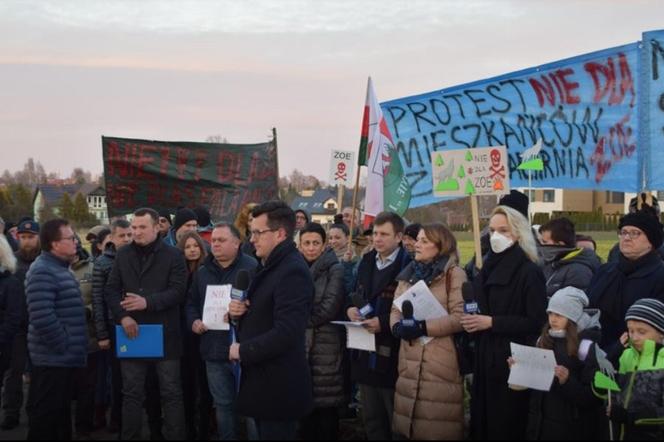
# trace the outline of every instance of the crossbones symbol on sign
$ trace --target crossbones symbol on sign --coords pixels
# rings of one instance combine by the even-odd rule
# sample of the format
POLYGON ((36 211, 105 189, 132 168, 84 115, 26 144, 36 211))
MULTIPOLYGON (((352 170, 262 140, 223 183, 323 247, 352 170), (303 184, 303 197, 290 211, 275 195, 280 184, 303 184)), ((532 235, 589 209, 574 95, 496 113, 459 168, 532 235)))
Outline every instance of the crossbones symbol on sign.
POLYGON ((346 181, 347 177, 346 170, 346 164, 342 162, 337 164, 337 170, 335 174, 335 179, 337 180, 341 180, 346 181))
POLYGON ((495 178, 497 176, 501 178, 505 178, 505 167, 501 163, 501 154, 499 150, 495 149, 490 152, 492 166, 490 166, 491 178, 495 178))

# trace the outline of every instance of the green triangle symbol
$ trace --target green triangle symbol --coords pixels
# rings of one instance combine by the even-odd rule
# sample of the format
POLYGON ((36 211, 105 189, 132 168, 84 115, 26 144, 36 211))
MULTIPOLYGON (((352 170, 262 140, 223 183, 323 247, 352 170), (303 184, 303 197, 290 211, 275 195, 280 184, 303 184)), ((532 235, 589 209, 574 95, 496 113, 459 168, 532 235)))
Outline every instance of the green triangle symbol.
POLYGON ((435 162, 436 166, 440 167, 444 165, 444 162, 442 156, 439 154, 438 154, 435 162))
POLYGON ((472 153, 471 153, 469 149, 466 154, 465 159, 467 161, 472 161, 473 159, 472 153))
POLYGON ((465 194, 470 195, 472 195, 476 193, 476 190, 472 183, 471 179, 468 179, 466 182, 465 190, 465 194))
POLYGON ((458 177, 460 178, 464 178, 466 175, 464 168, 464 166, 460 166, 458 173, 458 177))

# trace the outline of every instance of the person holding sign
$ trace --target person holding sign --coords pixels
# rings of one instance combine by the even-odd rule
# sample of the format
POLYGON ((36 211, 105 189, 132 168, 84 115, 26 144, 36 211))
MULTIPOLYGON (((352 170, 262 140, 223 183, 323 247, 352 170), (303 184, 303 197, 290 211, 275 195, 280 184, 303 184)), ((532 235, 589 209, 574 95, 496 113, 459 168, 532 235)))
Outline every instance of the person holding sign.
MULTIPOLYGON (((213 287, 233 284, 239 271, 245 270, 253 274, 257 266, 256 260, 240 251, 241 240, 239 231, 231 224, 220 223, 213 228, 211 239, 211 254, 206 257, 198 271, 194 273, 186 304, 187 326, 194 333, 199 336, 200 356, 204 362, 210 392, 214 399, 219 437, 223 441, 237 438, 234 406, 235 398, 235 381, 228 355, 231 341, 228 330, 210 330, 202 320, 208 291, 213 287)), ((207 419, 209 415, 205 414, 201 419, 207 419)), ((201 378, 206 377, 201 373, 201 378)), ((201 433, 201 437, 207 436, 201 433)))
POLYGON ((320 224, 311 223, 300 230, 299 241, 299 249, 309 266, 314 283, 315 291, 311 313, 306 332, 306 347, 312 378, 314 398, 314 411, 300 422, 300 435, 303 440, 338 440, 338 407, 344 404, 344 382, 342 371, 343 346, 341 336, 337 327, 329 323, 338 317, 344 304, 344 269, 332 249, 326 248, 326 232, 320 224))
POLYGON ((471 436, 475 439, 524 439, 526 434, 526 418, 529 401, 529 392, 509 390, 508 386, 509 368, 506 360, 511 355, 510 342, 525 345, 533 345, 545 321, 546 289, 542 272, 536 263, 538 259, 536 244, 527 218, 514 209, 504 206, 497 206, 490 217, 490 243, 491 249, 479 274, 473 282, 473 292, 481 313, 462 315, 461 323, 465 331, 474 335, 477 343, 471 406, 471 436))
MULTIPOLYGON (((582 290, 572 287, 567 287, 556 292, 551 298, 547 309, 548 321, 537 343, 537 347, 553 351, 556 361, 555 376, 549 392, 532 391, 527 435, 529 440, 585 440, 598 438, 601 433, 602 413, 602 402, 593 393, 592 385, 595 373, 600 369, 597 360, 598 346, 601 336, 598 311, 592 316, 583 311, 588 304, 588 299, 582 290)), ((510 358, 509 362, 512 367, 515 361, 510 358)))
POLYGON ((458 265, 457 243, 452 233, 441 223, 422 225, 415 244, 415 261, 410 263, 397 278, 399 284, 395 293, 395 300, 420 280, 425 282, 437 300, 449 314, 438 318, 425 321, 414 321, 414 325, 405 325, 402 312, 393 306, 390 319, 393 334, 401 339, 394 409, 394 427, 396 432, 409 439, 458 440, 463 439, 463 382, 459 370, 453 335, 463 330, 459 321, 464 310, 461 286, 467 279, 465 273, 458 265), (435 338, 425 345, 417 339, 422 335, 435 338))

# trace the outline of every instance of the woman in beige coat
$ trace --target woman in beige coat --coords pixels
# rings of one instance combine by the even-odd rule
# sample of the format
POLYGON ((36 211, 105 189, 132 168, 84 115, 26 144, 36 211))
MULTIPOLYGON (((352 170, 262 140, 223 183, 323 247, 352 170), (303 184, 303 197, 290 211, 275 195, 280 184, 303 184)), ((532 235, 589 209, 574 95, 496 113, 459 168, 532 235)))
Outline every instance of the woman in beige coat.
POLYGON ((455 237, 443 224, 437 223, 423 225, 417 237, 415 259, 398 277, 399 284, 395 294, 395 300, 418 281, 423 280, 449 315, 425 321, 415 321, 415 326, 402 322, 402 313, 394 306, 392 310, 390 323, 394 335, 402 339, 399 356, 399 376, 396 386, 394 409, 394 431, 407 439, 454 440, 463 439, 463 382, 459 370, 453 335, 461 331, 460 318, 463 312, 462 283, 466 281, 466 274, 458 265, 458 255, 455 237), (420 335, 434 338, 425 345, 420 341, 420 335))

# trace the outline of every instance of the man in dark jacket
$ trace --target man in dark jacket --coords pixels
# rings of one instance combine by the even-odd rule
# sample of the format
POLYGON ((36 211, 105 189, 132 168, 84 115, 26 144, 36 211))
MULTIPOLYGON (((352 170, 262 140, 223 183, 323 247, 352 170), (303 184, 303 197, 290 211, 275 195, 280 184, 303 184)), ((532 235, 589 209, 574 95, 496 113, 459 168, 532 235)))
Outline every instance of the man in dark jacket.
POLYGON ((376 352, 354 351, 351 357, 351 378, 359 383, 365 428, 368 440, 391 440, 392 418, 400 341, 393 336, 390 329, 390 315, 395 291, 398 284, 396 278, 410 261, 409 255, 400 244, 405 226, 403 219, 393 212, 382 212, 375 218, 373 232, 374 250, 363 257, 359 265, 358 275, 353 298, 364 304, 371 304, 373 313, 366 318, 361 315, 356 301, 354 306, 347 309, 347 315, 351 321, 362 321, 365 328, 376 337, 376 352))
POLYGON ((78 282, 68 267, 76 258, 75 234, 65 219, 54 219, 46 222, 42 227, 40 237, 43 252, 31 266, 26 279, 26 293, 29 317, 28 346, 32 363, 32 372, 27 409, 29 419, 28 440, 71 440, 71 396, 73 377, 76 368, 85 366, 87 354, 87 330, 85 310, 78 282))
POLYGON ((164 358, 150 360, 140 359, 122 359, 121 364, 123 384, 122 439, 136 439, 141 437, 142 406, 145 395, 145 380, 149 366, 153 364, 159 376, 159 386, 164 413, 164 435, 169 439, 185 439, 184 414, 180 373, 180 359, 182 352, 179 305, 184 301, 187 279, 185 259, 179 250, 164 243, 159 237, 158 214, 155 210, 143 208, 135 211, 132 221, 133 243, 118 250, 105 290, 106 299, 115 320, 121 324, 124 332, 130 339, 139 335, 139 324, 160 324, 163 329, 164 358))
POLYGON ((543 272, 546 280, 547 290, 547 297, 550 298, 557 291, 566 287, 574 287, 586 291, 594 274, 600 267, 600 260, 592 250, 576 247, 576 236, 574 224, 568 218, 557 218, 541 226, 539 230, 541 235, 541 246, 539 250, 543 265, 543 272))
POLYGON ((664 234, 661 224, 657 218, 646 212, 642 211, 628 214, 621 218, 619 225, 619 240, 620 254, 618 262, 609 262, 601 266, 591 282, 588 292, 591 308, 599 308, 601 312, 602 338, 601 347, 609 353, 619 344, 619 338, 626 330, 624 317, 628 309, 637 301, 644 298, 653 298, 664 302, 664 263, 657 251, 664 242, 664 234))
POLYGON ((295 213, 282 201, 271 201, 255 207, 252 212, 251 241, 256 246, 256 254, 262 261, 248 291, 247 302, 232 301, 229 311, 232 317, 241 317, 238 332, 239 342, 231 345, 229 353, 230 361, 241 361, 242 373, 237 405, 238 413, 255 419, 260 439, 291 440, 295 438, 298 420, 310 413, 313 406, 312 381, 305 353, 305 332, 311 309, 314 292, 314 285, 307 265, 294 243, 295 213))
POLYGON ((24 292, 25 279, 29 268, 41 252, 39 240, 40 227, 38 223, 28 217, 20 222, 17 235, 19 240, 19 249, 15 255, 17 259, 17 266, 15 275, 21 285, 22 306, 20 327, 13 341, 9 370, 4 373, 4 388, 2 394, 2 404, 4 416, 0 429, 5 430, 10 430, 18 426, 24 398, 23 391, 23 375, 25 370, 28 353, 27 342, 27 335, 28 327, 27 320, 28 316, 24 292))
MULTIPOLYGON (((96 334, 100 350, 110 350, 115 348, 115 324, 112 317, 112 313, 105 300, 104 292, 118 249, 131 243, 132 239, 131 224, 123 219, 118 219, 111 224, 110 241, 102 255, 97 258, 94 263, 92 297, 93 314, 96 334)), ((110 364, 112 384, 112 394, 111 421, 110 430, 118 431, 121 420, 122 386, 120 363, 113 350, 111 354, 110 364)))
POLYGON ((208 330, 202 320, 208 286, 221 285, 233 285, 239 270, 246 270, 252 276, 257 266, 256 260, 240 251, 241 240, 239 231, 231 224, 222 224, 215 225, 212 232, 211 241, 212 254, 208 256, 202 266, 194 275, 187 302, 187 323, 194 333, 201 335, 200 342, 201 357, 205 361, 210 391, 214 399, 216 409, 217 425, 220 440, 233 440, 237 438, 235 412, 235 381, 232 368, 228 358, 230 343, 229 331, 208 330))

